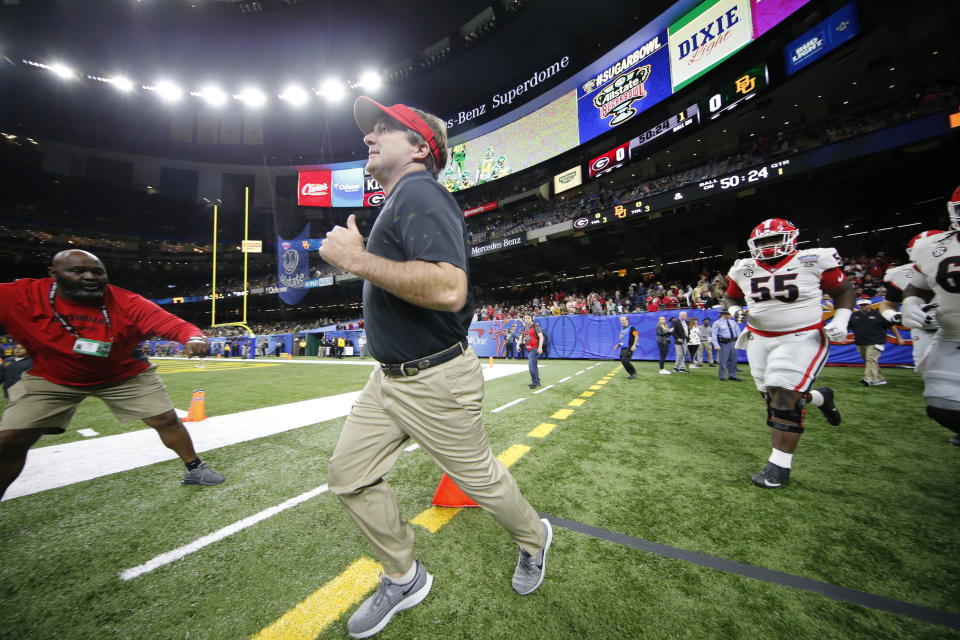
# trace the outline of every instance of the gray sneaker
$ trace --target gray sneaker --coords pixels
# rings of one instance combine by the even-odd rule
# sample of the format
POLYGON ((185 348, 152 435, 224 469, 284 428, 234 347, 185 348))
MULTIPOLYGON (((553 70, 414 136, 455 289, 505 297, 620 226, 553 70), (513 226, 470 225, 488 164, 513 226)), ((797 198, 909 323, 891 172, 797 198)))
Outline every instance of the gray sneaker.
POLYGON ((544 525, 545 541, 544 547, 536 556, 532 556, 521 548, 517 565, 512 580, 512 588, 520 595, 528 595, 534 592, 541 584, 545 575, 546 567, 546 556, 552 541, 552 528, 550 522, 543 517, 540 522, 544 525))
POLYGON ((377 591, 360 606, 347 623, 348 634, 353 638, 367 638, 383 630, 397 612, 413 607, 423 601, 431 590, 433 576, 426 571, 418 560, 414 579, 408 584, 394 584, 388 577, 383 576, 377 591))
POLYGON ((205 462, 203 462, 195 469, 186 471, 182 480, 182 484, 197 484, 207 486, 219 484, 224 481, 225 477, 211 468, 207 467, 205 462))

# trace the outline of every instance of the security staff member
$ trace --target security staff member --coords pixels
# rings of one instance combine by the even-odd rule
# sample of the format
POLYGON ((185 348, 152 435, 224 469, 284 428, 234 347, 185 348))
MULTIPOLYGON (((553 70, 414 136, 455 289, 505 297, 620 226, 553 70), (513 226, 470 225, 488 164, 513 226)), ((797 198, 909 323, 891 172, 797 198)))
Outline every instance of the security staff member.
POLYGON ((620 348, 620 360, 625 370, 628 374, 628 379, 637 379, 636 371, 631 361, 637 346, 638 340, 638 332, 634 327, 630 325, 627 316, 620 316, 621 330, 619 336, 618 345, 620 348))
POLYGON ((349 414, 328 467, 328 483, 374 549, 385 574, 376 593, 365 601, 348 621, 347 631, 353 638, 369 637, 385 627, 395 612, 417 605, 429 594, 433 578, 414 556, 412 531, 401 514, 396 497, 384 477, 412 438, 459 486, 509 532, 521 549, 511 585, 520 596, 532 593, 541 583, 553 531, 521 494, 513 477, 492 453, 482 419, 484 383, 480 362, 466 339, 474 305, 468 282, 467 229, 458 203, 436 180, 447 161, 445 124, 437 117, 400 104, 388 108, 362 96, 355 102, 354 113, 369 151, 367 168, 387 195, 365 247, 352 214, 345 228, 335 226, 327 235, 319 253, 328 263, 362 277, 364 318, 370 354, 379 362, 349 414))
POLYGON ((735 343, 741 331, 740 327, 731 317, 730 311, 725 308, 721 311, 721 316, 713 328, 713 345, 720 350, 719 361, 719 381, 733 380, 739 382, 743 380, 736 375, 737 361, 738 357, 735 343))

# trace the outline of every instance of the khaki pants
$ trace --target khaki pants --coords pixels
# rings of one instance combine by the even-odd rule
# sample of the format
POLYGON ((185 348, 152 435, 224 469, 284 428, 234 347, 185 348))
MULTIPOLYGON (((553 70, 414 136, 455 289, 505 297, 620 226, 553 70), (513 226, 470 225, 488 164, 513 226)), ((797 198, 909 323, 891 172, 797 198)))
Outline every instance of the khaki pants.
POLYGON ((414 562, 413 532, 401 515, 395 494, 383 477, 391 468, 409 440, 415 441, 461 489, 493 517, 527 552, 538 553, 545 541, 538 514, 523 497, 513 477, 493 455, 482 421, 483 379, 479 360, 471 348, 462 356, 409 377, 386 377, 377 366, 346 420, 328 468, 328 487, 341 501, 373 548, 386 574, 405 573, 414 562))
POLYGON ((865 372, 864 379, 872 383, 885 381, 884 377, 882 376, 878 362, 880 356, 882 352, 873 345, 857 345, 858 350, 865 363, 865 372))

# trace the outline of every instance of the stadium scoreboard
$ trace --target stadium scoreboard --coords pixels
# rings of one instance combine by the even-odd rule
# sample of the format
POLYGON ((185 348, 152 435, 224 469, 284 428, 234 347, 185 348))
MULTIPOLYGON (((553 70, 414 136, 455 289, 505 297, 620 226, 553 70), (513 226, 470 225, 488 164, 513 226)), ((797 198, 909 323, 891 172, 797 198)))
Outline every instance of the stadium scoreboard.
POLYGON ((810 163, 797 158, 772 161, 765 164, 743 169, 723 176, 702 180, 679 188, 656 194, 631 202, 622 204, 575 219, 572 226, 576 230, 589 229, 618 221, 666 210, 728 192, 732 192, 765 184, 781 178, 791 177, 813 167, 810 163))

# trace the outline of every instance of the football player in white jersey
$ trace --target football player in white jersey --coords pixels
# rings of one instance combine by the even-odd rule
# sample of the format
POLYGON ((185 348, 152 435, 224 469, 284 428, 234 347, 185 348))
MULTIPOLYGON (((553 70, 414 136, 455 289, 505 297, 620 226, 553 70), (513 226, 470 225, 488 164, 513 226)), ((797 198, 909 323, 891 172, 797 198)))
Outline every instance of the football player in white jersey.
MULTIPOLYGON (((907 244, 906 251, 910 262, 890 268, 886 272, 883 278, 886 291, 885 298, 879 305, 880 314, 889 322, 893 324, 902 324, 901 314, 897 310, 903 299, 903 293, 911 282, 915 279, 921 277, 914 267, 914 252, 919 250, 928 239, 941 233, 943 230, 928 230, 914 236, 907 244)), ((912 352, 915 368, 932 343, 934 332, 940 328, 935 323, 922 329, 911 329, 912 352)))
POLYGON ((770 428, 773 449, 767 465, 751 477, 753 484, 766 488, 780 488, 788 482, 794 452, 804 428, 805 406, 808 402, 818 407, 831 425, 839 425, 842 417, 834 402, 834 392, 828 387, 811 388, 828 355, 828 340, 845 340, 855 292, 844 276, 840 257, 833 248, 796 249, 798 229, 785 219, 773 218, 764 221, 753 230, 748 240, 751 257, 738 260, 731 268, 725 302, 734 314, 740 311, 740 305, 749 304, 748 323, 737 344, 737 348, 745 348, 752 376, 767 405, 767 424, 770 428), (824 291, 832 297, 835 308, 833 319, 824 328, 821 300, 824 291))
MULTIPOLYGON (((913 279, 905 291, 901 309, 903 325, 919 330, 937 321, 941 328, 921 365, 928 417, 954 432, 960 435, 960 186, 954 192, 947 204, 950 221, 950 229, 931 238, 913 253, 915 268, 923 277, 913 279), (934 312, 928 312, 924 307, 935 297, 939 305, 934 312)), ((949 440, 954 446, 960 446, 960 436, 956 435, 949 440)))

